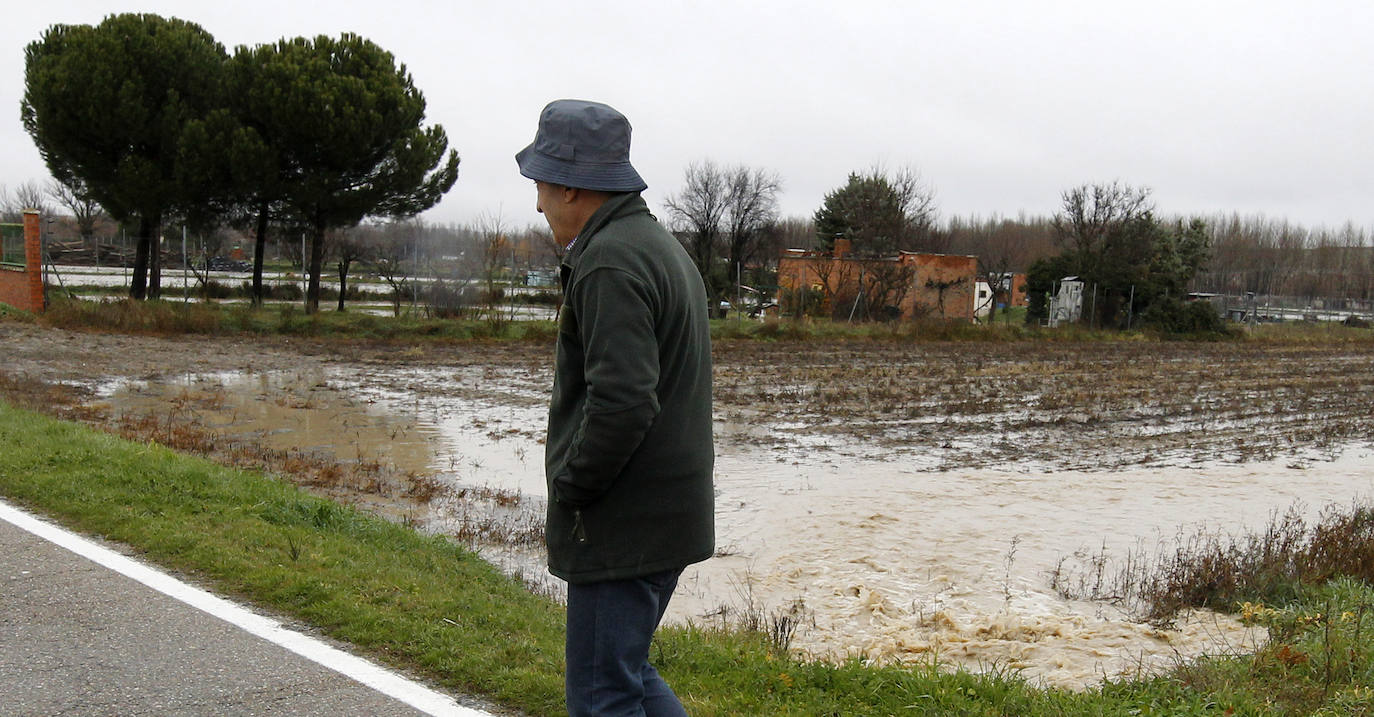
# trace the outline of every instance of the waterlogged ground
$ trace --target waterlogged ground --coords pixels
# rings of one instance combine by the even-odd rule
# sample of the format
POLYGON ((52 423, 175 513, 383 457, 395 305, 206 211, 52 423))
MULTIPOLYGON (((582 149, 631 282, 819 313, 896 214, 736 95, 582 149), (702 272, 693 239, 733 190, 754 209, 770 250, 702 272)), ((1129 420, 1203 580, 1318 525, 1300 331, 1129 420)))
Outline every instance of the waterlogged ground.
MULTIPOLYGON (((1373 345, 1303 347, 1238 344, 841 344, 724 343, 716 347, 718 557, 686 572, 669 618, 707 623, 786 614, 801 621, 792 646, 816 657, 860 655, 876 661, 942 661, 978 669, 1006 666, 1053 685, 1075 686, 1200 654, 1247 651, 1258 639, 1226 616, 1196 612, 1167 629, 1141 624, 1113 605, 1062 600, 1049 585, 1055 566, 1089 565, 1104 548, 1109 556, 1166 547, 1200 527, 1231 531, 1257 526, 1299 500, 1311 515, 1323 506, 1374 495, 1373 345)), ((449 348, 366 347, 345 354, 322 346, 93 336, 3 326, 12 372, 80 384, 109 421, 122 414, 189 420, 226 435, 345 461, 382 464, 398 476, 434 476, 451 489, 424 506, 360 495, 361 501, 405 519, 476 542, 492 561, 535 582, 543 572, 537 543, 543 496, 541 429, 552 353, 543 345, 471 345, 449 348)))

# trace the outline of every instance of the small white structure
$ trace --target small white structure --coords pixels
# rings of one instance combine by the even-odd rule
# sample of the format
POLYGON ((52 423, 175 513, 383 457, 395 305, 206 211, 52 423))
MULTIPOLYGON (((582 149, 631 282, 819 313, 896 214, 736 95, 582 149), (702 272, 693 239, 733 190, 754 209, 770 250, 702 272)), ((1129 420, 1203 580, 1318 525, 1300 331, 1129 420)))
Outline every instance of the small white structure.
POLYGON ((976 320, 982 320, 987 318, 990 313, 992 305, 996 298, 989 283, 982 280, 977 280, 975 285, 975 289, 973 298, 974 306, 973 314, 976 320))
POLYGON ((531 287, 554 287, 558 286, 558 275, 556 271, 544 269, 545 270, 533 270, 527 271, 524 278, 525 285, 531 287))
POLYGON ((1075 276, 1063 278, 1059 283, 1058 290, 1051 299, 1047 324, 1051 327, 1056 327, 1061 323, 1074 323, 1080 320, 1082 311, 1083 282, 1075 276))

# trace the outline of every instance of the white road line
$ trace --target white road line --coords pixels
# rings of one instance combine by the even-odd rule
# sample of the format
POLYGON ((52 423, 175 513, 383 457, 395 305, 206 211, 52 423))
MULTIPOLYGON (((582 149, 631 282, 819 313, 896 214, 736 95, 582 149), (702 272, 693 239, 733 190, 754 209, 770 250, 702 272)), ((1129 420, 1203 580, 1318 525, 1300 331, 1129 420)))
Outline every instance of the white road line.
POLYGON ((377 691, 431 715, 447 717, 492 717, 491 713, 460 706, 454 699, 380 666, 331 646, 319 640, 283 627, 279 622, 257 614, 244 607, 187 584, 133 559, 115 552, 0 500, 0 519, 138 582, 357 681, 377 691))

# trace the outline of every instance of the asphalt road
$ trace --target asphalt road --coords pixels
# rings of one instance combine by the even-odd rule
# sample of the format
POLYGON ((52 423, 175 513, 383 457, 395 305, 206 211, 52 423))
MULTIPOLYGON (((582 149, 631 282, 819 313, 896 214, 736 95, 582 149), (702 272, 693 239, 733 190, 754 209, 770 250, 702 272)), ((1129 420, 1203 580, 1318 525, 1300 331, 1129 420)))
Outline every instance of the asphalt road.
POLYGON ((97 541, 77 537, 0 501, 0 715, 375 715, 455 715, 463 717, 490 715, 352 656, 270 619, 205 594, 205 599, 169 596, 203 592, 139 564, 129 570, 120 566, 129 559, 97 541))

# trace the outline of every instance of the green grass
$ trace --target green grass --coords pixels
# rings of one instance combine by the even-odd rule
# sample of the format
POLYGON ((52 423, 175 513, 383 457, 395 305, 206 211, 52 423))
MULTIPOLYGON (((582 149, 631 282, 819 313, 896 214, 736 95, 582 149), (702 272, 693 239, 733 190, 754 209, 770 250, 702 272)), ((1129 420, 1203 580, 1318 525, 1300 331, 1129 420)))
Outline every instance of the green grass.
POLYGON ((36 323, 37 317, 32 313, 18 309, 8 304, 0 303, 0 321, 9 321, 21 323, 36 323))
POLYGON ((559 657, 561 610, 474 556, 440 538, 422 536, 412 530, 309 495, 282 481, 180 455, 158 445, 131 443, 69 423, 54 421, 4 406, 0 408, 0 490, 10 498, 54 516, 74 528, 132 545, 154 562, 188 573, 218 590, 309 621, 333 636, 357 645, 392 662, 419 667, 453 689, 482 693, 542 715, 555 712, 560 700, 559 657))
MULTIPOLYGON (((70 526, 131 545, 153 561, 188 574, 216 590, 304 620, 386 662, 419 672, 454 690, 484 695, 537 716, 561 714, 562 610, 457 546, 313 496, 270 476, 230 469, 152 444, 135 443, 0 403, 0 493, 70 526)), ((689 626, 661 630, 652 654, 693 715, 1080 715, 1355 714, 1374 714, 1370 666, 1374 661, 1374 593, 1365 582, 1346 581, 1303 592, 1298 602, 1277 608, 1246 608, 1254 619, 1268 621, 1278 639, 1255 657, 1204 660, 1162 677, 1112 684, 1083 693, 1034 688, 1011 674, 946 673, 931 665, 909 668, 800 662, 771 648, 766 635, 689 626)))
POLYGON ((556 327, 550 321, 509 321, 497 325, 481 320, 457 320, 408 315, 397 317, 328 310, 307 315, 300 306, 290 304, 256 309, 242 304, 224 305, 161 300, 140 302, 126 299, 108 302, 56 299, 40 319, 46 325, 65 329, 153 335, 207 334, 216 335, 253 334, 368 341, 462 341, 482 339, 526 340, 540 339, 552 342, 556 327))

